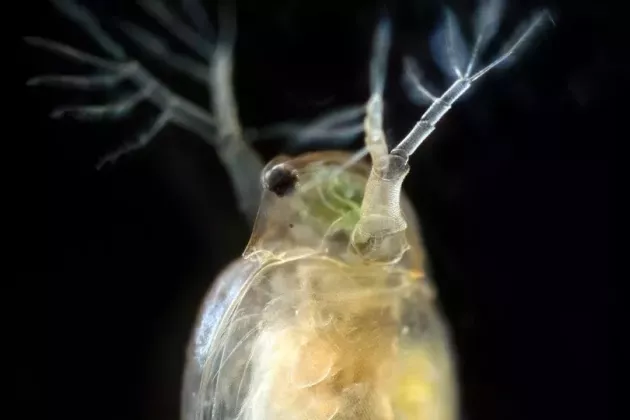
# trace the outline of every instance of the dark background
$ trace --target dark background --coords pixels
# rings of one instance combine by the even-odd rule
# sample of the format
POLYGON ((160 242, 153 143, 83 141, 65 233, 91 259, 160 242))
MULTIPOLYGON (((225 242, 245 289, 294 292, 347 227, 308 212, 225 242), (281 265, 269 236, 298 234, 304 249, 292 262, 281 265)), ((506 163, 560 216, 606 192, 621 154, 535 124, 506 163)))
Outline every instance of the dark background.
MULTIPOLYGON (((610 163, 620 135, 610 114, 617 108, 618 81, 622 71, 620 29, 607 2, 559 1, 545 4, 552 9, 557 25, 544 33, 513 69, 492 74, 446 116, 413 161, 405 189, 418 209, 441 301, 452 328, 459 359, 465 418, 469 420, 614 419, 609 403, 611 358, 609 349, 611 292, 611 204, 615 192, 610 163)), ((148 147, 99 172, 94 169, 97 159, 148 126, 156 111, 147 105, 123 121, 88 123, 47 119, 55 104, 94 102, 104 96, 38 87, 24 93, 30 122, 27 132, 47 154, 46 173, 49 271, 44 309, 45 351, 39 338, 37 347, 31 346, 38 376, 45 358, 47 382, 36 381, 36 394, 51 402, 45 407, 66 417, 177 419, 184 348, 199 302, 220 269, 240 254, 249 236, 248 227, 237 212, 229 182, 213 150, 193 135, 169 126, 148 147)), ((373 28, 384 9, 393 17, 395 32, 388 86, 386 123, 390 137, 400 139, 424 111, 407 101, 399 83, 401 55, 414 54, 435 86, 445 85, 429 56, 426 40, 439 16, 440 2, 419 0, 388 3, 352 0, 250 0, 239 2, 235 79, 241 118, 247 128, 295 118, 310 118, 332 107, 363 102, 368 96, 367 65, 373 28)), ((72 23, 65 20, 45 1, 34 2, 23 34, 58 39, 97 54, 100 50, 72 23)), ((131 20, 154 29, 159 28, 129 2, 83 1, 113 29, 118 19, 131 20)), ((43 51, 25 48, 25 79, 41 73, 81 72, 81 68, 43 51)), ((198 86, 148 59, 144 63, 174 89, 203 105, 208 99, 198 86)), ((510 3, 501 37, 542 2, 510 3)), ((267 159, 291 148, 274 139, 256 146, 267 159)), ((471 1, 450 1, 461 17, 469 16, 476 4, 471 1)), ((22 375, 18 387, 32 387, 33 375, 22 375)))

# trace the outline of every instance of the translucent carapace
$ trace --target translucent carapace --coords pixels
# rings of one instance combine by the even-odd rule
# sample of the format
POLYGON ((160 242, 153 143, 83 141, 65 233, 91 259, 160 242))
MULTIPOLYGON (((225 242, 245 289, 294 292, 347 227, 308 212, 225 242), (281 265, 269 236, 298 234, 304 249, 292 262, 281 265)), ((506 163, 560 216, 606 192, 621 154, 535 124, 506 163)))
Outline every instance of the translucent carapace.
POLYGON ((302 418, 306 419, 351 418, 393 418, 394 413, 423 413, 421 418, 454 419, 456 407, 454 366, 445 324, 435 305, 433 291, 422 270, 423 255, 415 219, 407 199, 403 198, 402 211, 411 229, 406 230, 403 249, 407 251, 393 263, 367 259, 351 245, 353 231, 361 215, 360 207, 370 172, 369 164, 362 163, 345 168, 351 155, 326 151, 269 163, 268 172, 278 165, 288 166, 297 173, 298 184, 290 197, 266 190, 253 234, 243 259, 234 262, 217 280, 202 311, 186 380, 191 387, 183 393, 191 407, 212 400, 206 408, 197 406, 191 418, 302 418))
POLYGON ((111 104, 58 109, 54 116, 115 117, 131 111, 139 101, 151 101, 161 112, 151 130, 104 159, 107 163, 147 144, 166 124, 173 123, 195 132, 215 148, 232 181, 241 212, 252 221, 253 232, 243 255, 219 274, 202 305, 189 348, 182 393, 182 420, 234 419, 249 420, 411 419, 454 420, 460 418, 455 357, 447 326, 436 300, 436 291, 426 274, 419 226, 410 201, 402 192, 403 182, 410 169, 410 158, 453 104, 491 69, 505 65, 550 17, 546 11, 537 12, 521 27, 489 66, 478 66, 482 53, 497 31, 503 6, 500 0, 482 1, 474 19, 472 48, 468 51, 453 14, 449 10, 431 42, 438 64, 455 81, 441 96, 431 93, 421 83, 418 67, 412 59, 405 57, 403 80, 413 100, 429 107, 406 137, 390 151, 382 128, 387 57, 392 27, 386 18, 377 25, 370 65, 370 93, 365 106, 352 106, 332 113, 302 128, 284 124, 258 133, 284 133, 292 137, 325 136, 339 139, 364 133, 365 147, 356 153, 333 151, 279 157, 266 164, 244 138, 231 86, 232 48, 235 38, 234 20, 225 19, 214 43, 204 36, 211 30, 198 1, 181 2, 192 25, 188 25, 160 1, 140 1, 141 6, 202 59, 193 61, 171 53, 164 42, 142 28, 126 25, 122 30, 168 65, 207 85, 212 98, 210 111, 176 95, 102 30, 95 16, 72 0, 53 0, 61 12, 83 27, 101 46, 109 58, 97 57, 42 38, 27 38, 27 42, 96 68, 99 74, 87 76, 43 76, 31 80, 31 84, 63 85, 79 88, 111 87, 124 79, 138 88, 136 94, 111 104))

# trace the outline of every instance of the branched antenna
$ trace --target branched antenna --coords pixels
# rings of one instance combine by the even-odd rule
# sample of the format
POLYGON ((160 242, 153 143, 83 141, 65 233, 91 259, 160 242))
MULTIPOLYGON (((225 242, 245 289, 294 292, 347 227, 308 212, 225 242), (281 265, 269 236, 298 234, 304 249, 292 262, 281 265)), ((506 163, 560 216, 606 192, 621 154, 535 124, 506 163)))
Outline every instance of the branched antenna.
MULTIPOLYGON (((141 6, 173 35, 201 57, 203 61, 176 54, 169 48, 168 43, 146 30, 131 23, 122 23, 121 30, 146 51, 173 69, 208 86, 213 106, 211 113, 172 91, 137 60, 129 56, 127 52, 103 30, 95 16, 86 8, 73 0, 51 0, 60 13, 82 28, 102 49, 109 58, 98 57, 58 42, 36 37, 26 37, 25 41, 31 45, 94 68, 98 74, 84 76, 64 75, 50 75, 35 77, 26 83, 32 86, 52 86, 87 90, 116 88, 119 83, 126 81, 136 86, 136 92, 102 105, 90 105, 70 107, 60 107, 51 112, 53 117, 71 116, 80 119, 122 118, 130 114, 141 101, 149 101, 161 111, 147 131, 138 135, 135 141, 124 145, 105 156, 97 165, 99 169, 107 163, 115 162, 124 155, 147 146, 167 124, 175 124, 198 135, 216 150, 232 182, 241 211, 253 222, 257 212, 260 184, 251 180, 258 180, 263 166, 262 160, 255 151, 246 144, 242 137, 231 86, 231 51, 233 43, 221 44, 222 40, 216 45, 185 24, 170 11, 161 0, 141 0, 141 6)), ((196 1, 190 0, 185 5, 186 10, 194 11, 196 1)), ((205 24, 202 17, 198 16, 197 24, 209 30, 210 26, 205 24)))
MULTIPOLYGON (((54 41, 36 37, 26 37, 25 41, 31 45, 93 67, 99 74, 86 76, 50 75, 36 77, 28 81, 28 85, 35 86, 39 85, 90 90, 116 87, 121 81, 129 81, 137 87, 136 93, 107 104, 70 107, 59 107, 52 112, 52 117, 70 116, 81 119, 121 118, 127 116, 137 104, 145 100, 151 102, 163 112, 154 127, 161 129, 169 123, 174 123, 201 135, 211 145, 216 146, 216 121, 212 115, 195 104, 177 95, 169 89, 136 60, 129 57, 125 50, 102 29, 97 19, 84 7, 72 0, 52 0, 59 11, 87 32, 111 58, 101 58, 54 41)), ((126 24, 121 27, 130 37, 158 57, 191 77, 200 78, 204 65, 172 55, 165 43, 144 29, 131 24, 126 24)), ((108 162, 112 162, 130 151, 139 149, 148 144, 158 131, 152 129, 146 134, 140 135, 134 143, 127 144, 107 155, 97 164, 98 169, 108 162)))
MULTIPOLYGON (((59 107, 52 112, 51 116, 56 118, 68 115, 80 118, 122 118, 129 114, 138 103, 145 99, 164 111, 169 110, 170 122, 181 125, 196 133, 205 133, 204 139, 215 146, 215 140, 212 134, 215 130, 215 121, 213 116, 193 103, 173 93, 138 62, 125 56, 124 61, 116 61, 95 56, 58 42, 37 37, 26 37, 25 41, 32 46, 40 48, 80 63, 87 64, 98 70, 100 74, 85 76, 57 75, 47 75, 35 77, 26 82, 31 86, 43 86, 66 87, 84 90, 111 88, 123 81, 129 81, 136 85, 138 91, 131 96, 121 98, 109 104, 68 107, 59 107)), ((108 154, 98 166, 111 159, 108 154)), ((126 145, 121 149, 136 150, 126 145)), ((111 154, 120 156, 120 149, 111 154)))
MULTIPOLYGON (((461 56, 463 49, 453 47, 449 40, 455 40, 460 38, 454 35, 447 37, 444 49, 448 51, 460 51, 448 56, 457 57, 450 60, 452 67, 456 73, 460 74, 455 81, 440 97, 433 100, 431 105, 416 125, 397 147, 393 149, 392 153, 401 156, 409 157, 433 130, 440 119, 465 92, 469 90, 473 83, 492 69, 506 62, 540 31, 544 24, 552 21, 548 10, 538 11, 516 31, 511 40, 506 43, 498 56, 488 65, 474 73, 476 60, 484 47, 486 47, 498 30, 500 13, 503 9, 502 0, 483 0, 476 14, 475 27, 475 42, 466 67, 462 65, 461 56)), ((453 29, 455 22, 453 15, 447 13, 447 17, 437 33, 460 33, 459 29, 453 29)), ((415 83, 417 90, 424 90, 418 79, 415 83)), ((436 60, 441 61, 440 53, 436 53, 436 60)), ((444 37, 438 36, 433 39, 439 39, 444 37)), ((454 41, 457 45, 460 41, 454 41)))
MULTIPOLYGON (((421 83, 420 70, 412 59, 405 59, 403 82, 413 88, 413 97, 432 103, 409 133, 391 152, 373 160, 373 170, 367 185, 362 207, 361 217, 355 228, 352 241, 355 250, 364 257, 389 262, 401 258, 408 246, 404 238, 405 223, 400 210, 400 193, 403 180, 409 170, 408 163, 409 158, 434 129, 436 124, 461 96, 470 89, 473 83, 495 67, 506 64, 529 41, 539 32, 545 23, 552 22, 550 14, 547 10, 538 11, 516 31, 515 35, 505 44, 500 53, 490 64, 475 72, 476 61, 497 31, 503 6, 502 0, 482 0, 475 17, 475 40, 470 55, 463 39, 459 26, 453 13, 447 10, 443 21, 432 39, 432 47, 435 58, 442 70, 456 78, 453 84, 439 97, 432 94, 421 83)), ((369 138, 365 143, 370 147, 369 138)))

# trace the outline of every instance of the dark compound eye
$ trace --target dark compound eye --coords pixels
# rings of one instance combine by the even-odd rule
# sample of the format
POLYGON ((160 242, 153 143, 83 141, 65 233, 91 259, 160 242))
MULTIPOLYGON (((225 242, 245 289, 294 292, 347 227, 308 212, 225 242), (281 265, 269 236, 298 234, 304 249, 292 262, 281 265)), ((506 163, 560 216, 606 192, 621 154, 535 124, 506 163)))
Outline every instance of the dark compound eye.
POLYGON ((298 180, 298 175, 296 170, 286 163, 281 163, 274 166, 265 172, 263 179, 263 184, 265 188, 271 191, 280 197, 292 194, 297 186, 298 180))

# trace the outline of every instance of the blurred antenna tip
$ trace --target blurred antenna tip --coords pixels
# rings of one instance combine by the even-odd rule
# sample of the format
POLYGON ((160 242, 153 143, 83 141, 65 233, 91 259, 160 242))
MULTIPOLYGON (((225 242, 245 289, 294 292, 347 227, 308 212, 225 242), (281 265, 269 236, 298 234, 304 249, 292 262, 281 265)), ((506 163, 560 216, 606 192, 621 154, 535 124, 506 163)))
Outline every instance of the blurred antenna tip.
POLYGON ((535 14, 538 16, 539 21, 543 20, 542 21, 546 20, 554 26, 556 26, 556 18, 549 9, 542 9, 535 14))

